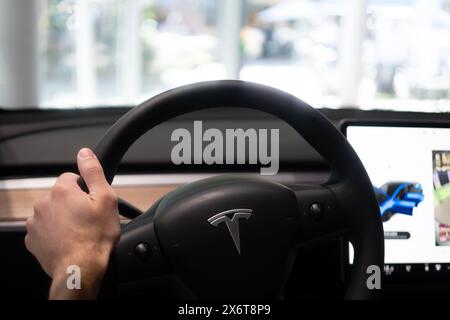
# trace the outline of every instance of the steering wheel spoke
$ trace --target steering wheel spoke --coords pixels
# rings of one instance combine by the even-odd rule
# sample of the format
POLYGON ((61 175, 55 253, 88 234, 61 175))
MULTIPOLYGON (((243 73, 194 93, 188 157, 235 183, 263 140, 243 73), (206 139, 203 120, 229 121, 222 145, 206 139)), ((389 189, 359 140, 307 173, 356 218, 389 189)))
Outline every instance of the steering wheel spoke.
POLYGON ((342 211, 335 195, 330 189, 325 186, 315 185, 294 185, 289 187, 296 195, 299 211, 300 222, 299 227, 299 236, 298 240, 300 244, 313 243, 327 237, 345 234, 348 229, 346 218, 342 211))
POLYGON ((115 274, 117 282, 123 284, 145 279, 150 279, 164 276, 170 273, 170 267, 162 251, 161 246, 155 231, 153 217, 155 211, 159 202, 154 205, 146 212, 122 227, 122 232, 121 239, 115 250, 113 258, 114 267, 116 271, 115 274))
POLYGON ((143 214, 143 212, 128 202, 121 198, 119 198, 118 201, 118 207, 119 213, 120 215, 129 219, 134 219, 143 214))

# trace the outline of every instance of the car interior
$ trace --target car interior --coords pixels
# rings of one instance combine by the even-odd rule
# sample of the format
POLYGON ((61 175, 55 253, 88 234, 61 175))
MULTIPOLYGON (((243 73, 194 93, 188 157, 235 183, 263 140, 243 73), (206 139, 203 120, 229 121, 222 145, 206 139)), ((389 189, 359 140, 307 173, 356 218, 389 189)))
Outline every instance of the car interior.
POLYGON ((450 0, 79 0, 0 0, 0 282, 5 298, 47 300, 51 280, 25 246, 26 219, 32 215, 35 202, 46 195, 62 172, 77 172, 76 155, 81 147, 92 147, 103 166, 106 177, 118 195, 122 234, 100 292, 99 298, 190 299, 378 299, 387 300, 448 298, 450 287, 450 137, 450 0), (381 288, 368 288, 369 265, 381 266, 381 288), (193 142, 179 153, 182 136, 193 142), (213 140, 221 145, 206 155, 213 140))

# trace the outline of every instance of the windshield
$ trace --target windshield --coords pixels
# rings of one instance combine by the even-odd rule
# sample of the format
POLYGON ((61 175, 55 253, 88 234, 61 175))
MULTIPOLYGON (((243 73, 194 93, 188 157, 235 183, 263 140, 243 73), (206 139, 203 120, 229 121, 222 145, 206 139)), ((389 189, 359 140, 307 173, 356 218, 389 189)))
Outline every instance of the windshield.
POLYGON ((382 189, 389 197, 393 196, 395 192, 399 187, 399 186, 403 184, 403 183, 400 182, 396 183, 392 182, 390 183, 385 184, 379 189, 382 189))
POLYGON ((365 109, 382 109, 420 111, 449 111, 450 104, 450 0, 126 0, 0 0, 0 107, 5 108, 66 108, 134 105, 165 90, 193 82, 220 79, 241 79, 270 85, 286 91, 317 107, 357 107, 365 109))

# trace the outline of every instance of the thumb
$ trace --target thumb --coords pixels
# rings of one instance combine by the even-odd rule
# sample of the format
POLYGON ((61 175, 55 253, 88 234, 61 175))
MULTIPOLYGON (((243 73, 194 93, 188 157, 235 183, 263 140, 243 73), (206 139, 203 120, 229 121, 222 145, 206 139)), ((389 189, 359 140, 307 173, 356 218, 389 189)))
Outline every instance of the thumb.
POLYGON ((88 189, 90 194, 92 194, 100 190, 105 188, 109 188, 109 185, 104 175, 103 169, 100 163, 94 153, 88 148, 83 148, 78 152, 77 159, 77 163, 80 174, 84 180, 88 189))

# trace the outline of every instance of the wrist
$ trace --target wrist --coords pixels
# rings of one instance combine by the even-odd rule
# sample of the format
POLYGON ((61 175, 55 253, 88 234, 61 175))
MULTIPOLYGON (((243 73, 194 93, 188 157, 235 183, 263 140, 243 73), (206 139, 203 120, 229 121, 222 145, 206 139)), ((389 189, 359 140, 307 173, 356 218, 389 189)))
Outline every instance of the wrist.
POLYGON ((80 255, 63 259, 61 261, 55 269, 52 277, 53 279, 50 291, 50 299, 96 299, 100 285, 107 268, 110 254, 109 253, 103 253, 80 255))

